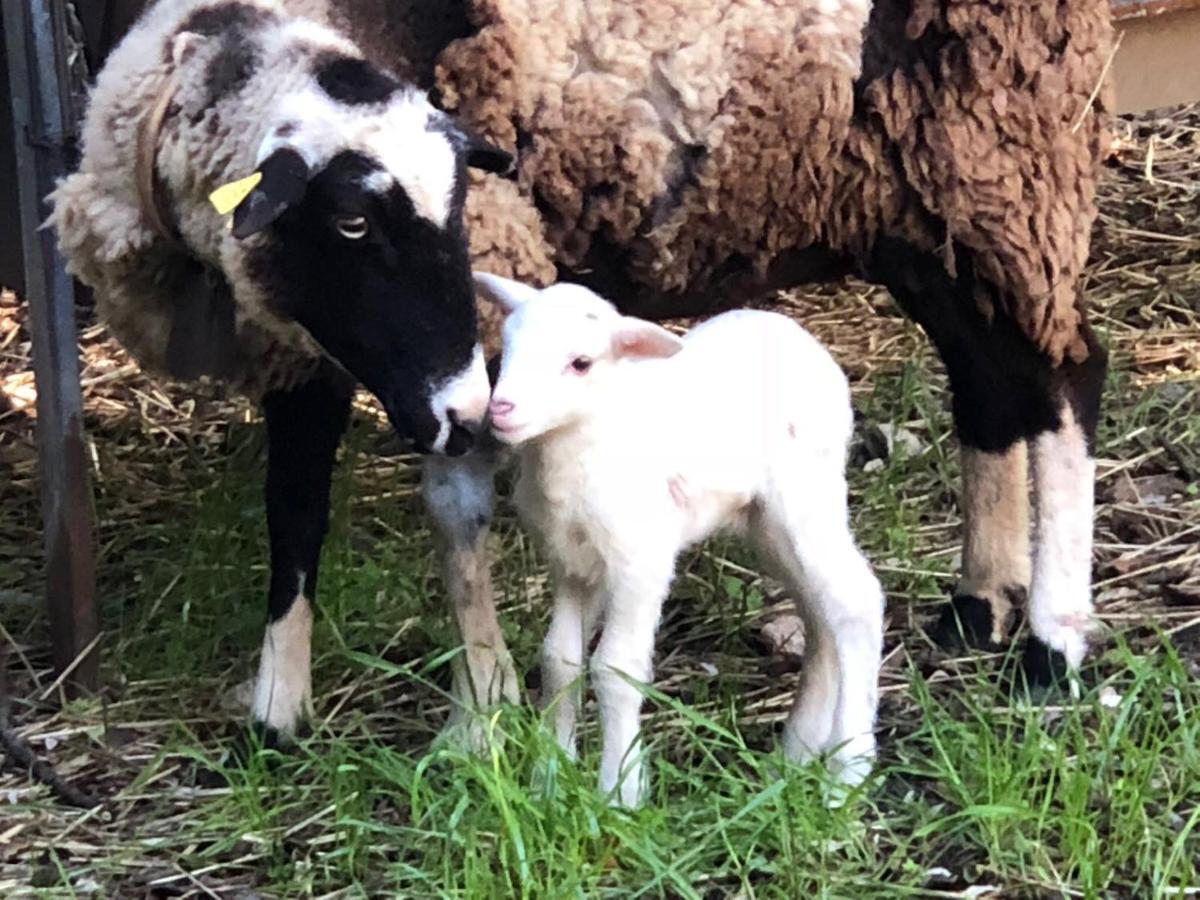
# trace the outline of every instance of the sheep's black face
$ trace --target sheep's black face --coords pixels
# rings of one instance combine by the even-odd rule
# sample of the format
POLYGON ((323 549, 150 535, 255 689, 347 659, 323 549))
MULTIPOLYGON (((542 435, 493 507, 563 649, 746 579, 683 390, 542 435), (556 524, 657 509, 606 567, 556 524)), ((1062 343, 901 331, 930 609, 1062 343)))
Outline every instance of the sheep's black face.
POLYGON ((485 413, 489 388, 478 344, 473 287, 461 213, 465 190, 465 154, 455 160, 443 208, 433 215, 421 183, 407 178, 407 187, 366 154, 347 151, 338 155, 306 182, 301 197, 271 219, 267 238, 255 252, 254 275, 271 281, 267 296, 279 299, 277 312, 301 324, 325 351, 380 399, 398 433, 413 440, 419 449, 458 454, 469 448, 473 432, 485 413))

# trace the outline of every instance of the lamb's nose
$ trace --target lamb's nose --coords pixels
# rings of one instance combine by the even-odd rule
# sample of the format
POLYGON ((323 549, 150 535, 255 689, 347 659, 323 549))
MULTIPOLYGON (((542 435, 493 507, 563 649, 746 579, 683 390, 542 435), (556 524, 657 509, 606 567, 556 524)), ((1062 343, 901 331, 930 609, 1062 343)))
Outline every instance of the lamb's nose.
POLYGON ((489 410, 492 420, 505 418, 512 413, 515 408, 515 404, 509 401, 501 399, 493 399, 490 404, 489 410))

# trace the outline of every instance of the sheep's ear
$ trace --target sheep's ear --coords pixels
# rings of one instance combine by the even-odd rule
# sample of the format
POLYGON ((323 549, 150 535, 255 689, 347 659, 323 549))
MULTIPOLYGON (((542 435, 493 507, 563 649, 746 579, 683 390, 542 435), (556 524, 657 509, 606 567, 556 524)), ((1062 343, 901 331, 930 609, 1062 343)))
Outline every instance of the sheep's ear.
POLYGON ((306 191, 309 178, 309 168, 303 157, 295 149, 283 147, 270 154, 259 167, 258 171, 262 176, 259 182, 234 210, 232 234, 235 238, 242 239, 257 233, 275 221, 282 213, 302 200, 306 191))
POLYGON ((207 40, 206 36, 190 31, 184 31, 177 34, 171 42, 171 51, 172 61, 176 69, 182 68, 196 53, 207 40))
POLYGON ((484 295, 499 305, 508 313, 512 313, 529 300, 538 295, 539 290, 521 282, 484 272, 473 272, 476 285, 484 295))
POLYGON ((470 129, 456 122, 453 127, 456 133, 468 167, 499 175, 508 179, 515 179, 516 175, 515 159, 512 154, 486 140, 470 129))
POLYGON ((612 340, 612 349, 615 359, 656 359, 669 358, 679 352, 684 346, 683 340, 668 330, 648 321, 626 316, 622 317, 612 340))

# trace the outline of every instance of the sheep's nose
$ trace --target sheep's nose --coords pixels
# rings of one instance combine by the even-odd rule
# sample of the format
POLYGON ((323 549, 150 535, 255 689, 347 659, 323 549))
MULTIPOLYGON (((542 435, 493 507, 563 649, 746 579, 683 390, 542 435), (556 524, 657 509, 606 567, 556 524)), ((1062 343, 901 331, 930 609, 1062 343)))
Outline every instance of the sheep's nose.
POLYGON ((477 434, 481 431, 483 424, 483 412, 474 410, 461 410, 457 408, 449 408, 447 412, 447 417, 452 425, 460 428, 473 435, 477 434))
POLYGON ((515 403, 501 399, 493 399, 490 404, 489 410, 492 420, 503 419, 512 413, 515 408, 515 403))

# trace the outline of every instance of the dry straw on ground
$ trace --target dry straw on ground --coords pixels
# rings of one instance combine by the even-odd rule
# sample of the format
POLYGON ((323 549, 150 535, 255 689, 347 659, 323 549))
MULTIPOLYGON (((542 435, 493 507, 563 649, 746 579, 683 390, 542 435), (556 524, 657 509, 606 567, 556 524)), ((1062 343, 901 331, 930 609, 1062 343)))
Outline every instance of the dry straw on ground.
MULTIPOLYGON (((1086 288, 1096 322, 1107 337, 1118 376, 1110 400, 1110 429, 1099 463, 1095 589, 1102 621, 1117 628, 1152 621, 1173 634, 1180 646, 1200 650, 1200 502, 1186 491, 1200 479, 1200 109, 1195 107, 1123 121, 1112 153, 1086 288), (1157 388, 1160 406, 1138 413, 1140 397, 1157 388)), ((130 873, 130 891, 232 896, 253 883, 248 861, 231 856, 215 872, 181 871, 155 848, 181 825, 195 806, 227 789, 196 786, 185 760, 164 764, 150 783, 133 783, 180 723, 212 736, 234 713, 211 697, 192 697, 167 670, 158 678, 125 684, 107 703, 57 710, 37 601, 42 585, 33 431, 33 388, 25 312, 10 292, 0 296, 0 621, 0 639, 11 647, 15 729, 65 777, 109 802, 84 814, 52 803, 43 789, 9 766, 0 775, 0 810, 12 799, 47 798, 16 815, 0 812, 0 893, 47 875, 49 847, 78 859, 101 859, 118 846, 140 860, 140 871, 130 873)), ((202 460, 220 461, 240 424, 258 420, 250 406, 213 388, 182 390, 144 377, 85 310, 80 312, 83 379, 98 504, 102 594, 137 578, 138 554, 171 554, 156 538, 164 523, 193 509, 195 499, 181 469, 202 460)), ((916 358, 938 369, 921 335, 878 288, 856 283, 789 293, 782 305, 829 345, 852 376, 857 399, 866 401, 876 378, 896 374, 916 358)), ((943 593, 957 546, 958 514, 950 484, 934 479, 906 490, 905 501, 926 510, 910 538, 938 576, 937 589, 915 597, 909 588, 925 574, 888 558, 875 560, 893 591, 882 729, 897 728, 909 710, 899 648, 922 644, 917 622, 943 593)), ((682 691, 691 674, 709 663, 707 644, 720 625, 701 614, 686 621, 668 618, 659 687, 682 691)), ((321 714, 335 716, 349 704, 363 705, 381 734, 397 736, 414 725, 422 735, 444 708, 432 704, 411 713, 404 697, 388 697, 389 713, 377 712, 373 683, 339 687, 322 697, 321 714)), ((365 504, 411 496, 417 480, 411 457, 359 457, 356 462, 381 495, 357 499, 365 504)), ((747 725, 777 719, 786 710, 793 680, 749 678, 739 714, 747 725)), ((245 673, 245 658, 231 658, 221 682, 226 690, 245 673)), ((935 678, 958 678, 955 660, 937 659, 935 678)), ((110 624, 105 647, 117 653, 123 637, 110 624)), ((518 596, 538 596, 541 575, 529 579, 518 596)), ((923 421, 896 422, 930 441, 923 421)), ((933 377, 934 395, 945 401, 940 375, 933 377)), ((396 641, 415 623, 395 622, 396 641)), ((737 571, 734 560, 720 560, 726 571, 737 571)), ((142 616, 153 620, 158 600, 142 616)), ((377 414, 365 398, 361 409, 377 414)))

